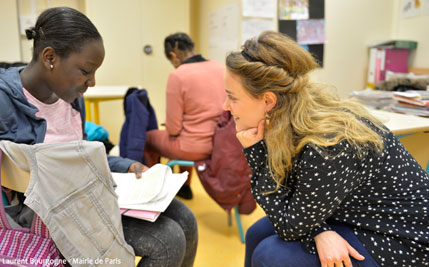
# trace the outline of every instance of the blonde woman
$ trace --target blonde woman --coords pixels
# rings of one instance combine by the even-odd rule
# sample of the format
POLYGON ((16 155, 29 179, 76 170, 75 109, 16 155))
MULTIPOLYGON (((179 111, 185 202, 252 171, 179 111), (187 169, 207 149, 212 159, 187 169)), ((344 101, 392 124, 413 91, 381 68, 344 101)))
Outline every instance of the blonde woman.
POLYGON ((339 99, 329 91, 327 86, 311 82, 307 74, 318 66, 312 56, 292 40, 279 33, 268 31, 262 33, 258 38, 246 41, 241 52, 233 52, 226 57, 225 87, 228 96, 223 109, 231 111, 235 119, 237 136, 244 148, 244 152, 253 172, 251 180, 252 193, 267 215, 249 229, 246 238, 246 266, 419 266, 429 265, 429 177, 391 132, 369 114, 359 104, 339 99))

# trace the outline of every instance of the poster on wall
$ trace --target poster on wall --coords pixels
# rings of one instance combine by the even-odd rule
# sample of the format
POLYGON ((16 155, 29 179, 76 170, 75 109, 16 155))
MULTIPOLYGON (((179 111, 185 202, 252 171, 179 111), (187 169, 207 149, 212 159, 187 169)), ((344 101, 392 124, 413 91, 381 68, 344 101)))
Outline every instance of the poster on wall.
POLYGON ((274 31, 276 27, 275 22, 275 21, 271 19, 249 18, 243 18, 242 21, 242 37, 241 42, 243 45, 245 41, 252 38, 256 37, 262 32, 268 30, 272 30, 274 31))
POLYGON ((272 18, 274 19, 275 17, 277 0, 242 0, 242 15, 246 17, 272 18))
POLYGON ((423 15, 428 16, 429 16, 429 0, 425 0, 423 4, 423 15))
POLYGON ((325 7, 325 0, 279 0, 279 5, 278 28, 279 32, 284 33, 299 43, 303 47, 309 51, 314 57, 321 67, 323 67, 324 49, 324 44, 326 41, 324 9, 325 7))
POLYGON ((298 20, 297 23, 297 41, 298 43, 303 45, 314 44, 323 44, 325 41, 325 23, 324 19, 311 19, 309 20, 298 20))
POLYGON ((238 4, 232 4, 213 11, 209 15, 209 51, 208 58, 215 60, 219 62, 224 62, 226 56, 228 52, 233 51, 237 49, 239 44, 239 32, 240 34, 239 25, 240 10, 238 4))
POLYGON ((279 19, 282 20, 302 20, 309 19, 309 1, 307 0, 279 0, 279 19))
POLYGON ((403 0, 402 3, 402 10, 401 8, 402 14, 402 18, 409 18, 416 17, 420 15, 421 3, 421 1, 419 0, 403 0))

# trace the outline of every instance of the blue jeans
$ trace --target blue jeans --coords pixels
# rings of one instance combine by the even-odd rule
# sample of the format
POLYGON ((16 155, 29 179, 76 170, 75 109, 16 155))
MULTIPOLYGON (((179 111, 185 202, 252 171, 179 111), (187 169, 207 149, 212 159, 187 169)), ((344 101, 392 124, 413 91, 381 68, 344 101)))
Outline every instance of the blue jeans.
MULTIPOLYGON (((271 266, 292 267, 301 266, 299 267, 322 266, 317 254, 310 254, 300 242, 294 241, 284 241, 276 234, 272 225, 267 216, 258 221, 247 230, 246 237, 245 267, 266 267, 271 266)), ((341 224, 330 224, 331 228, 344 238, 349 244, 365 257, 365 261, 358 261, 351 257, 351 260, 354 267, 378 267, 380 266, 372 257, 360 241, 349 227, 341 224)))

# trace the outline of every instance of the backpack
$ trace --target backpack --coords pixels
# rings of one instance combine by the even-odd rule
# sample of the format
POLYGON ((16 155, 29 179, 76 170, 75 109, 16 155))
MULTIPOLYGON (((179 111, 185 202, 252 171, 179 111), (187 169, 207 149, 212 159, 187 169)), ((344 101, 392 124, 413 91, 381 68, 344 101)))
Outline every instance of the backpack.
POLYGON ((198 161, 195 162, 195 168, 202 184, 208 194, 225 210, 230 211, 233 207, 238 205, 239 214, 250 214, 256 207, 256 203, 251 193, 250 178, 252 172, 247 162, 242 150, 242 146, 236 137, 235 122, 229 111, 224 111, 221 116, 217 124, 213 138, 213 149, 209 159, 198 161))
MULTIPOLYGON (((34 215, 31 228, 12 228, 9 223, 4 207, 3 201, 4 197, 0 203, 0 266, 64 266, 66 262, 60 255, 52 239, 50 238, 48 229, 37 214, 34 215)), ((0 149, 0 170, 2 166, 2 160, 3 154, 0 149)), ((0 184, 1 182, 1 172, 0 174, 0 184)))

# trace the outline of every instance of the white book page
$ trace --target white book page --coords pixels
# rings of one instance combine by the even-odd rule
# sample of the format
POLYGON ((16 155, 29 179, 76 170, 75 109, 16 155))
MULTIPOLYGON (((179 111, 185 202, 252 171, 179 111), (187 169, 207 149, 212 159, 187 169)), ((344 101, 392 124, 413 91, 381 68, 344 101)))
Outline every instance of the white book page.
POLYGON ((165 177, 170 173, 171 175, 171 170, 168 166, 160 164, 156 164, 148 170, 146 172, 142 173, 142 177, 138 179, 136 178, 134 173, 112 173, 112 176, 117 186, 115 190, 119 197, 118 201, 120 205, 123 204, 138 204, 148 202, 156 198, 162 197, 158 195, 162 192, 165 181, 165 177))
POLYGON ((137 179, 134 173, 112 173, 112 176, 117 186, 115 190, 118 196, 118 201, 120 208, 154 211, 162 212, 166 209, 188 177, 188 171, 180 174, 173 174, 171 170, 168 166, 161 164, 157 164, 142 174, 141 178, 137 179))
POLYGON ((164 212, 167 208, 176 195, 179 190, 186 181, 188 177, 188 171, 183 173, 177 174, 169 173, 165 178, 164 186, 162 190, 161 195, 165 195, 165 197, 150 202, 138 204, 123 205, 119 204, 121 208, 133 209, 142 210, 153 211, 164 212))

